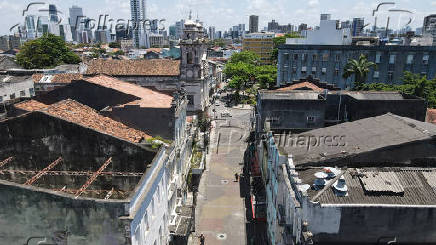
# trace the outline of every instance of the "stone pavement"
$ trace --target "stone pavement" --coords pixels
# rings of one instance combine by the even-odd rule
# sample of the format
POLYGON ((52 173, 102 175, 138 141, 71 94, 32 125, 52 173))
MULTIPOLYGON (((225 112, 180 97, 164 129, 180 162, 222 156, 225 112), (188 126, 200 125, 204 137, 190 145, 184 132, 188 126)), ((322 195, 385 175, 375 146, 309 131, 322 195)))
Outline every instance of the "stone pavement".
MULTIPOLYGON (((230 119, 230 125, 225 121, 217 120, 211 136, 210 148, 205 171, 201 179, 197 198, 196 217, 196 230, 195 235, 205 234, 205 245, 219 245, 223 244, 242 245, 246 244, 246 236, 245 229, 246 225, 244 200, 239 182, 234 182, 235 177, 235 173, 242 173, 243 161, 243 157, 246 146, 245 140, 248 135, 249 127, 248 128, 250 111, 242 111, 222 107, 217 110, 226 110, 231 112, 233 117, 230 119)), ((200 244, 198 239, 194 239, 190 244, 200 244)))

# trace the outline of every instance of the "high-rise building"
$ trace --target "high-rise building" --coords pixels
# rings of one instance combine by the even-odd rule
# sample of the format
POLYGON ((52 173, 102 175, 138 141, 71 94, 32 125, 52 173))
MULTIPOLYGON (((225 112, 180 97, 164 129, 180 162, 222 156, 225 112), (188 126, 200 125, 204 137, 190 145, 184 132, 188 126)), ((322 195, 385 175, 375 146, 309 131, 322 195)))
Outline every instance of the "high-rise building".
POLYGON ((239 24, 238 26, 239 32, 239 36, 243 36, 244 35, 246 30, 245 29, 245 24, 239 24))
POLYGON ((274 19, 270 22, 268 22, 268 28, 267 30, 271 32, 276 32, 279 28, 279 26, 278 21, 277 23, 274 19))
POLYGON ((76 41, 78 40, 78 36, 77 35, 79 27, 81 22, 81 18, 83 18, 84 17, 82 8, 75 5, 73 5, 69 10, 69 23, 71 27, 71 31, 73 40, 76 41))
POLYGON ((321 14, 320 19, 321 21, 326 20, 331 20, 331 14, 321 14))
POLYGON ((145 42, 146 35, 145 37, 145 32, 143 24, 146 18, 146 0, 130 0, 131 9, 131 13, 133 28, 133 35, 135 47, 145 46, 146 40, 145 42))
POLYGON ((251 34, 246 34, 242 42, 242 46, 244 51, 250 51, 256 53, 260 58, 260 63, 263 65, 267 65, 271 64, 271 58, 274 46, 273 39, 276 35, 273 33, 249 33, 251 34))
POLYGON ((298 28, 298 32, 301 32, 307 30, 308 27, 307 24, 303 23, 299 25, 298 28))
POLYGON ((210 26, 209 29, 209 39, 212 40, 216 39, 215 34, 215 28, 214 26, 210 26))
POLYGON ((352 36, 362 36, 363 32, 364 24, 364 18, 353 18, 352 29, 352 36))
POLYGON ((175 34, 176 39, 178 39, 182 38, 183 34, 184 25, 185 21, 183 19, 179 21, 178 20, 175 24, 176 30, 176 36, 175 34))
POLYGON ((436 46, 436 15, 430 15, 424 18, 424 20, 423 31, 422 29, 423 34, 429 34, 433 36, 433 46, 436 46))
POLYGON ((223 38, 222 31, 217 31, 215 35, 216 38, 219 39, 223 38))
POLYGON ((58 23, 59 21, 58 12, 56 6, 54 4, 50 4, 49 7, 49 14, 50 22, 53 22, 58 23))
POLYGON ((259 16, 253 15, 252 14, 249 18, 249 31, 250 33, 254 33, 258 32, 259 20, 259 16))
POLYGON ((37 17, 33 15, 29 15, 25 17, 25 22, 26 38, 31 40, 36 38, 37 36, 35 25, 35 17, 37 17))

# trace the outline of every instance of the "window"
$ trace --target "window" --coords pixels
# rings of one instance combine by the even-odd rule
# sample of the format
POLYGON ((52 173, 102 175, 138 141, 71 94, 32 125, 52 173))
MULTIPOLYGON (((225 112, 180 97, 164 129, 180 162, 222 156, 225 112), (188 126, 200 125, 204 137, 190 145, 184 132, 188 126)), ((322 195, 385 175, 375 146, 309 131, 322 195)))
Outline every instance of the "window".
POLYGON ((23 90, 21 91, 20 92, 20 97, 24 97, 25 95, 25 91, 23 90))
POLYGON ((16 98, 15 95, 15 93, 11 94, 10 95, 10 100, 12 100, 16 98))
POLYGON ((391 54, 389 58, 389 64, 395 64, 396 56, 395 54, 391 54))
POLYGON ((390 71, 388 73, 388 80, 391 81, 393 80, 393 73, 394 72, 390 71))
POLYGON ((374 76, 372 77, 376 78, 379 78, 379 71, 374 71, 374 76))
POLYGON ((307 67, 305 66, 303 66, 301 70, 302 73, 305 74, 307 70, 307 67))
POLYGON ((297 67, 294 66, 292 69, 292 73, 295 74, 296 74, 297 71, 297 67))
POLYGON ((3 102, 3 96, 0 96, 0 102, 3 102))
POLYGON ((424 54, 423 57, 423 64, 427 65, 429 60, 429 54, 424 54))
POLYGON ((315 74, 316 72, 316 67, 312 67, 312 74, 315 74))
POLYGON ((29 92, 30 96, 34 96, 35 94, 34 88, 29 88, 29 92))
POLYGON ((335 68, 335 76, 339 76, 339 68, 335 68))
POLYGON ((315 117, 313 116, 308 116, 307 119, 307 123, 314 123, 315 121, 315 117))
POLYGON ((414 55, 413 54, 409 54, 407 57, 406 65, 407 64, 409 65, 413 63, 414 55))
POLYGON ((312 60, 315 61, 317 60, 317 54, 313 54, 312 56, 312 60))
POLYGON ((326 68, 322 68, 322 74, 325 75, 326 73, 326 68))
POLYGON ((302 54, 302 61, 305 62, 307 61, 307 54, 302 54))
POLYGON ((187 55, 187 64, 193 64, 193 54, 190 52, 188 52, 187 55))
POLYGON ((192 95, 187 95, 188 103, 188 105, 194 105, 194 96, 192 95))
POLYGON ((381 53, 379 52, 376 53, 376 58, 375 63, 379 64, 381 61, 381 53))
POLYGON ((298 54, 294 54, 294 59, 295 61, 298 60, 298 54))
POLYGON ((335 60, 338 61, 340 61, 340 54, 336 54, 335 60))
POLYGON ((324 62, 328 61, 329 57, 329 54, 323 54, 322 59, 324 62))

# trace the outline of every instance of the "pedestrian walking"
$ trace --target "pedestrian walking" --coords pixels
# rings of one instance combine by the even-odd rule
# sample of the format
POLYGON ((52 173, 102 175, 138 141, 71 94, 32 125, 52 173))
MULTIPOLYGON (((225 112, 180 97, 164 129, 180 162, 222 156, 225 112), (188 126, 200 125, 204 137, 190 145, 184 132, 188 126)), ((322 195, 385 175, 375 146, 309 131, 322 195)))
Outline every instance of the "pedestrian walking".
POLYGON ((205 243, 205 238, 203 234, 202 233, 199 237, 200 241, 200 245, 204 245, 205 243))
POLYGON ((235 182, 238 182, 239 181, 239 177, 238 173, 235 173, 235 182))

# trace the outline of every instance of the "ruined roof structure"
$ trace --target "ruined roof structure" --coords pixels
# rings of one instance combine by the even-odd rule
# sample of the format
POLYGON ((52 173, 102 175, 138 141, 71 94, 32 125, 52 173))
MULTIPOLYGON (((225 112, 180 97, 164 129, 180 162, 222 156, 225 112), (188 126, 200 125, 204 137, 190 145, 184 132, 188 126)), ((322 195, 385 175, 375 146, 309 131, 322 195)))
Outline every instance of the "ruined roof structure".
POLYGON ((72 100, 65 100, 48 106, 43 106, 39 103, 34 101, 27 102, 28 106, 33 108, 32 111, 21 116, 0 122, 0 184, 16 184, 25 188, 36 188, 33 190, 60 195, 68 195, 72 197, 103 199, 129 199, 156 156, 156 151, 142 144, 149 136, 142 132, 128 127, 109 118, 99 115, 96 111, 89 107, 72 100))

